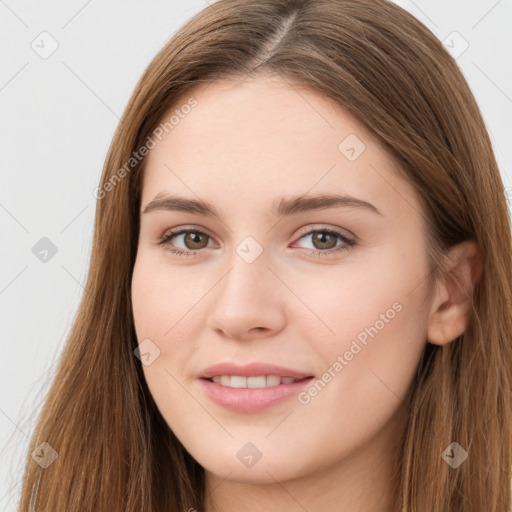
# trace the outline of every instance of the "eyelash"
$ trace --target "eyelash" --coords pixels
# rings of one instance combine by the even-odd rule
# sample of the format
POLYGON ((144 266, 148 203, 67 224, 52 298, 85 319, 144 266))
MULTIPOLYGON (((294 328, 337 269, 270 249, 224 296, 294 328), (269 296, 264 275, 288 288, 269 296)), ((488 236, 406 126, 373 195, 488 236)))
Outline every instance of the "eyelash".
MULTIPOLYGON (((356 245, 356 241, 335 230, 324 228, 311 230, 303 234, 299 239, 299 240, 314 233, 325 233, 339 237, 342 241, 344 245, 338 246, 332 249, 324 250, 313 249, 308 251, 310 255, 323 257, 331 255, 335 253, 346 251, 355 245, 356 245)), ((197 229, 181 229, 174 231, 168 232, 161 237, 157 245, 165 246, 173 237, 186 233, 198 233, 211 238, 209 235, 197 229)), ((189 250, 185 251, 173 248, 165 248, 166 251, 179 256, 186 257, 193 257, 199 255, 200 250, 189 250)))

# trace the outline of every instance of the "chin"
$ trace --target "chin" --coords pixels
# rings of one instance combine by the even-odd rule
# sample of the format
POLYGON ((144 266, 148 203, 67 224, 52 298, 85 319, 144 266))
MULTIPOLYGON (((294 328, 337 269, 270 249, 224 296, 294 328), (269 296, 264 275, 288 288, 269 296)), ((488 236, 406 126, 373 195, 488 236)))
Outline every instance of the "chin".
POLYGON ((275 484, 276 480, 280 482, 305 476, 310 472, 316 472, 319 468, 302 460, 295 459, 279 451, 279 447, 269 446, 265 449, 261 450, 259 458, 255 449, 248 443, 242 443, 241 448, 237 442, 235 447, 224 450, 217 448, 214 452, 197 454, 189 452, 200 465, 204 468, 206 472, 216 476, 217 478, 249 484, 275 484), (269 452, 265 456, 265 451, 269 452), (251 451, 253 459, 251 461, 251 451))

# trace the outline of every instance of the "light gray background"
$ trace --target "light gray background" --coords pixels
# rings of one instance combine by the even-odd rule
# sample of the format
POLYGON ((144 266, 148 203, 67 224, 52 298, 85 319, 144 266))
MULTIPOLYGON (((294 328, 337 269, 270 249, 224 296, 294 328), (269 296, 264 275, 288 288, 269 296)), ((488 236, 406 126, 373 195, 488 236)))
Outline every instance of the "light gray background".
MULTIPOLYGON (((120 116, 138 79, 154 55, 183 23, 206 5, 205 1, 112 1, 84 0, 17 3, 13 0, 0 0, 0 44, 3 50, 0 62, 0 103, 2 110, 0 217, 1 234, 0 297, 1 330, 0 387, 0 511, 14 512, 19 495, 25 453, 34 423, 71 325, 82 292, 90 256, 95 206, 93 190, 98 184, 106 153, 120 116), (44 264, 33 254, 32 247, 43 237, 47 237, 57 246, 58 252, 44 264), (49 56, 45 55, 56 43, 59 47, 49 56)), ((512 0, 459 0, 455 1, 397 0, 398 4, 410 11, 458 54, 469 45, 457 58, 481 108, 491 136, 508 195, 512 199, 512 151, 510 121, 512 114, 512 0)))

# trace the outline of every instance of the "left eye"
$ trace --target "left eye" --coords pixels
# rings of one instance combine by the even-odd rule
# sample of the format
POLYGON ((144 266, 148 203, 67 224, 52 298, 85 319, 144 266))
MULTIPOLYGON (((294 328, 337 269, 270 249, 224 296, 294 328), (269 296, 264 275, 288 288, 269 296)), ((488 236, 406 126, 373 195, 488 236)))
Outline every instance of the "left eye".
POLYGON ((316 230, 313 230, 302 236, 299 240, 309 238, 313 245, 312 251, 316 254, 336 252, 339 250, 347 249, 351 246, 355 244, 355 241, 341 233, 330 229, 320 229, 316 230), (338 240, 342 240, 340 244, 337 244, 338 240))
MULTIPOLYGON (((182 256, 196 256, 200 250, 208 247, 208 239, 212 240, 209 235, 201 231, 194 229, 186 229, 178 231, 166 233, 159 241, 159 245, 168 245, 166 251, 182 256), (181 248, 176 248, 174 244, 170 244, 173 239, 181 240, 185 247, 181 248)), ((329 229, 318 229, 307 232, 298 239, 300 240, 309 238, 314 245, 310 252, 316 255, 324 255, 348 249, 356 243, 356 241, 337 231, 329 229), (341 239, 341 243, 337 242, 341 239)))

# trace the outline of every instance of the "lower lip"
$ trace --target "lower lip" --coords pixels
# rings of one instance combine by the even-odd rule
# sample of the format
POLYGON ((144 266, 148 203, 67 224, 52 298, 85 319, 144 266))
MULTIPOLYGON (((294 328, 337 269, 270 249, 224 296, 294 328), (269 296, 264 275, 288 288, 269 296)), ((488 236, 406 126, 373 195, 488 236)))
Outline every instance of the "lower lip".
POLYGON ((203 378, 199 379, 206 394, 213 402, 232 411, 249 413, 258 412, 283 401, 298 394, 302 389, 311 383, 313 377, 292 383, 262 388, 234 388, 221 385, 203 378))

